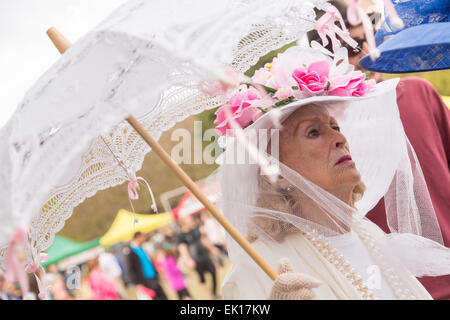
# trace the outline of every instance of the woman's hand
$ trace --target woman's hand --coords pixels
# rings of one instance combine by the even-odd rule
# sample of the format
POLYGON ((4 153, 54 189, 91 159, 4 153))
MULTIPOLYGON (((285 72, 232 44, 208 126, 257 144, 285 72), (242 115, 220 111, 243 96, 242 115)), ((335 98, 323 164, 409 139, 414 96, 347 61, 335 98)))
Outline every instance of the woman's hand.
POLYGON ((279 275, 275 281, 269 296, 269 300, 311 300, 316 298, 315 294, 312 289, 318 287, 321 283, 321 282, 309 275, 300 273, 294 273, 291 263, 286 257, 280 260, 278 267, 278 271, 279 275))

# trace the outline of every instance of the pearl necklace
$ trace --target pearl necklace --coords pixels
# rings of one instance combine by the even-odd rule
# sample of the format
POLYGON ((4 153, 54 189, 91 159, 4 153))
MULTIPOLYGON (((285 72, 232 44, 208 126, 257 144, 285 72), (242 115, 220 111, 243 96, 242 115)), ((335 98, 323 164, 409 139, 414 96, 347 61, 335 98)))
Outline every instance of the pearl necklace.
MULTIPOLYGON (((374 296, 372 292, 363 281, 362 277, 356 273, 356 271, 346 260, 343 255, 338 253, 336 249, 331 247, 323 235, 321 235, 314 229, 312 229, 308 232, 304 232, 306 237, 326 260, 336 268, 352 285, 364 300, 374 300, 379 299, 374 296)), ((386 264, 386 259, 384 259, 379 249, 375 244, 375 241, 369 232, 358 223, 355 223, 353 229, 368 249, 372 258, 380 262, 380 269, 385 276, 389 279, 395 295, 399 299, 418 299, 407 287, 394 271, 392 267, 386 264)))
POLYGON ((330 263, 348 280, 361 296, 365 300, 374 300, 376 299, 373 294, 366 285, 365 285, 361 276, 357 274, 355 269, 347 262, 342 254, 339 254, 335 248, 330 247, 329 243, 325 239, 325 237, 321 235, 314 228, 309 232, 305 232, 306 237, 326 260, 330 263))
POLYGON ((397 274, 393 268, 387 263, 387 259, 384 258, 379 248, 375 244, 375 240, 369 232, 358 222, 354 221, 353 228, 368 249, 370 254, 374 260, 378 263, 381 271, 388 280, 390 285, 393 290, 396 297, 401 300, 410 299, 414 300, 418 298, 409 290, 407 285, 401 279, 397 274))

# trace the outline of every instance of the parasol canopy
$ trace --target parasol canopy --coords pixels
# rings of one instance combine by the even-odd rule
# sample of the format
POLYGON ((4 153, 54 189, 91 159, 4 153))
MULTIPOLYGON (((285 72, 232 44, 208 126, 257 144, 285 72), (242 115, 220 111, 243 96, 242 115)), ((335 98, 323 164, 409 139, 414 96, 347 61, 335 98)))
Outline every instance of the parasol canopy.
POLYGON ((265 54, 302 38, 314 25, 314 5, 324 8, 329 4, 324 0, 315 0, 307 3, 287 1, 213 1, 199 0, 188 2, 172 0, 143 1, 131 0, 119 8, 99 25, 70 47, 27 93, 11 119, 0 131, 0 190, 3 196, 0 202, 0 265, 5 255, 7 244, 15 228, 31 221, 30 239, 32 247, 41 252, 50 246, 56 233, 61 229, 75 207, 98 191, 129 181, 141 167, 145 155, 150 149, 124 119, 133 114, 153 138, 158 139, 162 133, 189 116, 223 105, 223 98, 206 94, 201 88, 204 81, 220 79, 225 68, 231 66, 239 72, 245 72, 265 54))

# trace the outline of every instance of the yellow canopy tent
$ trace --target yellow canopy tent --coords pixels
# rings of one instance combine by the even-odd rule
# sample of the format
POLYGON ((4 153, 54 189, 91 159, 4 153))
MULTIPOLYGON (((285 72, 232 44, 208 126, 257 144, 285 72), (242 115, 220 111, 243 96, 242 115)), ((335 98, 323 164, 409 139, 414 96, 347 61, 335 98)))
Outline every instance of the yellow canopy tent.
POLYGON ((442 96, 442 98, 444 102, 450 110, 450 96, 442 96))
POLYGON ((141 231, 139 232, 147 233, 169 224, 173 221, 172 213, 148 214, 150 215, 139 214, 135 214, 122 208, 118 213, 110 228, 100 239, 100 244, 105 247, 108 247, 118 242, 131 240, 135 232, 141 231), (133 222, 135 217, 138 221, 134 224, 133 222))

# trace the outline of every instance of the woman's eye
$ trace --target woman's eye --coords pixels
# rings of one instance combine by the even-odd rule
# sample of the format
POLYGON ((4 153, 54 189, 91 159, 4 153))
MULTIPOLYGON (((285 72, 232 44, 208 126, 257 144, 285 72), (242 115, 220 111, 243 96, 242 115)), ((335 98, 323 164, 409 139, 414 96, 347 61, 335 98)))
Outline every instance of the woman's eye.
POLYGON ((314 138, 318 136, 319 136, 319 131, 316 129, 312 129, 314 130, 310 130, 307 134, 307 137, 310 138, 314 138))
POLYGON ((332 126, 332 128, 336 131, 340 132, 340 127, 335 125, 336 126, 332 126))

